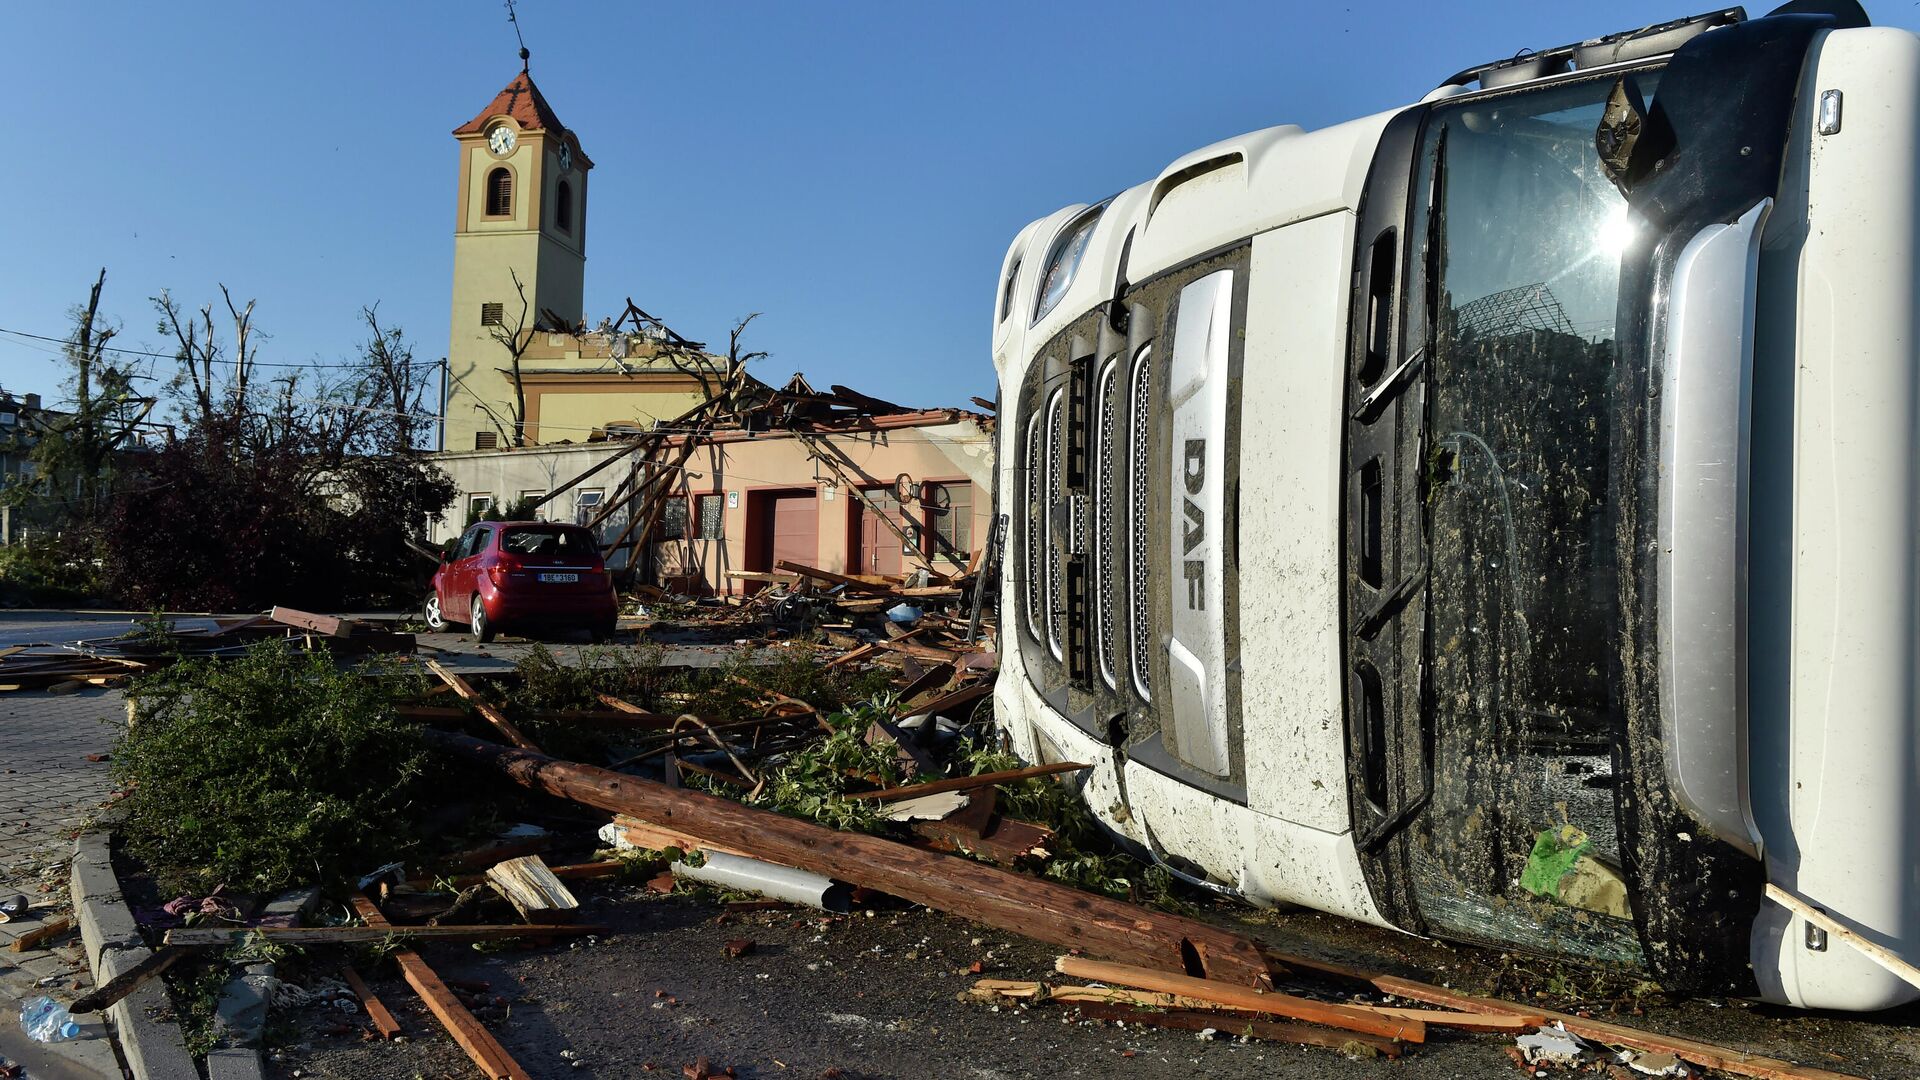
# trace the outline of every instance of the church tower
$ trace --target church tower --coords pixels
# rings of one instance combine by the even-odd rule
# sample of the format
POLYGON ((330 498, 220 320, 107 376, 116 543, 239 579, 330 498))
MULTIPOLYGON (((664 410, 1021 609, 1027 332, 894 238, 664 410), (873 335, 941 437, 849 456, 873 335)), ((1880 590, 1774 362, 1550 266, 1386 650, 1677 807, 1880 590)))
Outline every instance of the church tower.
POLYGON ((518 329, 524 342, 558 318, 569 327, 582 320, 588 171, 593 167, 574 134, 561 123, 524 68, 476 117, 455 129, 459 159, 444 448, 453 451, 511 445, 517 397, 510 350, 498 337, 518 329))

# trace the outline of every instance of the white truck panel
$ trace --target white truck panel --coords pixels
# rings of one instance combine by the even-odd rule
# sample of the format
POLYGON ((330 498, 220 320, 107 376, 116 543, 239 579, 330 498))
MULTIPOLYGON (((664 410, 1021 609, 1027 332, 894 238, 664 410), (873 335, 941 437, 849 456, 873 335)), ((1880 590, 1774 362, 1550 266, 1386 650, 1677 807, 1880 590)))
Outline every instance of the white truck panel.
POLYGON ((1247 790, 1252 809, 1326 833, 1346 833, 1352 820, 1347 792, 1340 633, 1342 413, 1349 265, 1354 247, 1355 215, 1343 210, 1262 234, 1253 240, 1241 401, 1239 559, 1243 580, 1262 583, 1241 595, 1239 623, 1243 670, 1241 680, 1247 790))
MULTIPOLYGON (((1806 167, 1807 223, 1799 264, 1797 328, 1775 316, 1761 326, 1763 348, 1769 332, 1794 334, 1794 475, 1789 694, 1783 759, 1756 753, 1753 790, 1771 878, 1861 934, 1911 959, 1920 958, 1920 841, 1920 739, 1917 735, 1916 526, 1920 519, 1920 338, 1915 299, 1920 293, 1920 129, 1913 120, 1920 97, 1920 39, 1907 31, 1875 28, 1831 32, 1816 46, 1802 87, 1800 124, 1811 124, 1813 104, 1828 90, 1843 92, 1842 127, 1835 135, 1812 134, 1806 167)), ((1770 903, 1754 931, 1753 962, 1765 996, 1803 1006, 1860 1010, 1885 1008, 1920 997, 1913 988, 1836 940, 1811 948, 1803 923, 1770 903)), ((1755 730, 1756 748, 1771 735, 1755 730)))

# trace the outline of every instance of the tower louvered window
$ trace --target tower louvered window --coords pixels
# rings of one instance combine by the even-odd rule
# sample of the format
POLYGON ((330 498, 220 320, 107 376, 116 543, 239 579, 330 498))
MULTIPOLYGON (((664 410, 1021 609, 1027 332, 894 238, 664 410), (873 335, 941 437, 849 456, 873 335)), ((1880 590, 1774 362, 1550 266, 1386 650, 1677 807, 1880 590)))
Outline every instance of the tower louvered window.
POLYGON ((513 173, 505 167, 497 167, 488 174, 486 185, 486 197, 485 214, 491 217, 511 216, 513 209, 513 173))

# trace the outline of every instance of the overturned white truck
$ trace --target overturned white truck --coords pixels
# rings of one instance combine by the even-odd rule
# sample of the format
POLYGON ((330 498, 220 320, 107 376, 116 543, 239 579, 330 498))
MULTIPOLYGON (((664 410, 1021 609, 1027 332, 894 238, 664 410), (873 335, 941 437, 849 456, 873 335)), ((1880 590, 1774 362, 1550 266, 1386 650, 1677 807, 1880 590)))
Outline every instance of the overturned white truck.
POLYGON ((1105 824, 1189 879, 1260 902, 1297 904, 1418 933, 1644 966, 1669 986, 1834 1009, 1879 1010, 1920 992, 1764 896, 1770 880, 1908 959, 1920 959, 1920 758, 1916 546, 1920 536, 1920 36, 1871 26, 1852 3, 1795 3, 1761 19, 1730 9, 1470 68, 1408 108, 1315 131, 1275 126, 1186 154, 1144 185, 1034 221, 1011 244, 996 294, 993 342, 1002 391, 999 499, 1008 527, 998 713, 1030 758, 1095 761, 1083 794, 1105 824))

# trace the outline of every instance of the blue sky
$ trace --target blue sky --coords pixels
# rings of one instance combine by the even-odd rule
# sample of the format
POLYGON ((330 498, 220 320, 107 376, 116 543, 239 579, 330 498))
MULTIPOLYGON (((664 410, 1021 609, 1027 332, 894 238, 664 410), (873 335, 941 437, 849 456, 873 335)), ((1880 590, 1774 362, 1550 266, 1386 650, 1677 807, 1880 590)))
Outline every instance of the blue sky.
MULTIPOLYGON (((1359 3, 600 4, 521 0, 520 12, 538 85, 593 158, 586 296, 589 319, 618 313, 628 296, 690 337, 722 344, 735 318, 761 311, 748 343, 773 354, 756 373, 775 382, 794 371, 914 405, 957 404, 994 393, 988 336, 996 273, 1007 242, 1029 220, 1149 178, 1171 157, 1231 134, 1284 122, 1316 127, 1411 102, 1456 70, 1505 55, 1671 18, 1709 4, 1359 3)), ((0 17, 14 132, 0 190, 9 209, 0 245, 0 328, 60 336, 99 267, 109 268, 105 307, 125 325, 118 345, 164 349, 148 298, 164 288, 194 305, 218 301, 218 283, 258 300, 257 323, 271 335, 263 360, 332 362, 352 353, 360 305, 374 303, 432 359, 446 353, 456 157, 450 130, 479 111, 520 66, 500 3, 338 3, 8 4, 0 17)), ((56 396, 63 371, 42 347, 0 334, 0 387, 56 396)), ((1881 23, 1920 24, 1920 7, 1869 6, 1881 23)))

